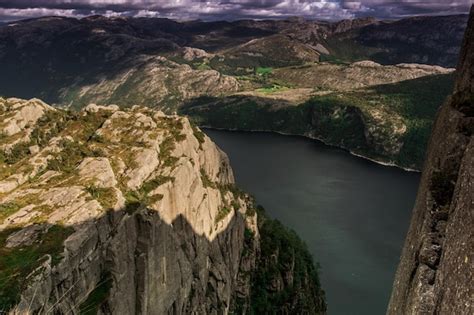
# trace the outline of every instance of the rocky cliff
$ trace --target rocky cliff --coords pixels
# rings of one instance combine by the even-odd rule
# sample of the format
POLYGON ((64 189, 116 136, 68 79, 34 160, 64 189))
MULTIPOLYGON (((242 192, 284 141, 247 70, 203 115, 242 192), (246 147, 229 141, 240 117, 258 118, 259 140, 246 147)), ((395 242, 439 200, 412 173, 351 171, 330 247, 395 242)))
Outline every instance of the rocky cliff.
POLYGON ((466 31, 453 94, 442 107, 438 115, 432 135, 427 157, 411 223, 396 276, 390 303, 387 314, 474 314, 473 288, 474 270, 474 141, 473 135, 474 127, 474 8, 472 8, 468 27, 466 31))
POLYGON ((324 297, 310 256, 302 245, 285 247, 278 252, 261 250, 261 237, 272 239, 275 234, 287 244, 303 244, 284 228, 259 230, 266 222, 262 213, 257 214, 252 199, 236 188, 228 159, 201 131, 179 116, 166 116, 161 112, 137 106, 123 112, 116 106, 89 105, 79 112, 71 112, 53 108, 39 100, 0 99, 0 309, 15 314, 49 313, 66 314, 210 314, 246 313, 252 310, 252 300, 271 301, 286 313, 325 313, 324 297), (279 255, 294 263, 286 264, 271 276, 282 280, 277 287, 256 285, 257 271, 263 263, 271 259, 278 265, 279 255), (289 288, 301 288, 303 283, 312 287, 294 294, 289 288), (302 262, 298 257, 309 256, 302 262))

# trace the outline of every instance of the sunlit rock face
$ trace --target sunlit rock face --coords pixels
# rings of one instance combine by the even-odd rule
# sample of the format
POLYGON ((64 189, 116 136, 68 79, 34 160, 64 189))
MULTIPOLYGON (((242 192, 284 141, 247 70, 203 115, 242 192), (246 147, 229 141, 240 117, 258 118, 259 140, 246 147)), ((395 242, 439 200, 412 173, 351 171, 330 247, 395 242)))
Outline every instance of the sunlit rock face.
POLYGON ((472 314, 474 310, 472 281, 474 274, 474 249, 473 245, 474 233, 474 140, 473 136, 474 124, 474 9, 471 9, 471 14, 462 49, 454 91, 452 95, 440 110, 432 135, 422 179, 410 227, 399 267, 396 276, 392 296, 387 314, 472 314))
MULTIPOLYGON (((260 254, 260 237, 258 217, 252 198, 235 187, 233 173, 226 155, 203 133, 185 118, 138 106, 123 111, 117 106, 89 105, 77 112, 56 109, 38 100, 0 99, 0 291, 0 305, 13 314, 31 314, 39 312, 67 314, 91 311, 103 314, 220 314, 249 310, 252 295, 253 279, 259 263, 267 265, 270 258, 260 254)), ((292 279, 296 273, 306 279, 312 289, 281 301, 289 313, 301 306, 300 299, 309 302, 311 312, 325 313, 324 294, 320 289, 315 267, 309 264, 301 266, 287 266, 273 276, 279 280, 283 274, 292 279)), ((293 287, 292 282, 285 281, 277 289, 269 292, 269 296, 293 287)), ((279 264, 280 248, 272 253, 272 263, 279 264)), ((300 254, 289 248, 289 258, 300 254)))
POLYGON ((257 235, 256 215, 250 216, 246 214, 252 204, 246 195, 238 192, 233 186, 234 180, 227 157, 198 129, 190 125, 187 119, 140 107, 121 112, 116 106, 105 107, 92 104, 75 114, 55 109, 37 100, 1 99, 3 161, 0 181, 2 209, 0 227, 5 236, 5 248, 15 249, 46 242, 44 238, 56 227, 67 230, 63 236, 64 248, 47 254, 48 259, 37 264, 37 269, 24 280, 27 284, 15 309, 19 313, 49 309, 64 313, 77 312, 81 304, 101 281, 110 282, 106 309, 115 314, 151 313, 162 314, 172 311, 183 313, 221 313, 229 309, 240 265, 245 227, 257 235))

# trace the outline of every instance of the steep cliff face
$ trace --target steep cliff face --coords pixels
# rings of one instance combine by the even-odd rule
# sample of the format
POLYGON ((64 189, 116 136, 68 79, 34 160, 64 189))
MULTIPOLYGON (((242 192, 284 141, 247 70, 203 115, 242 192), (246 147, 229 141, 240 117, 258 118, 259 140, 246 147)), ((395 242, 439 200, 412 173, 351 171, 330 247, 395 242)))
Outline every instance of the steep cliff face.
MULTIPOLYGON (((80 112, 68 112, 51 107, 38 100, 0 99, 1 160, 0 173, 0 308, 16 314, 27 314, 39 312, 67 314, 225 314, 237 309, 248 310, 257 263, 265 257, 261 253, 258 219, 252 199, 234 186, 233 174, 226 156, 198 129, 190 124, 187 119, 138 106, 123 112, 118 107, 90 105, 80 112)), ((310 312, 324 312, 324 302, 317 278, 312 274, 307 280, 317 288, 315 295, 306 297, 314 302, 310 312)), ((291 304, 291 298, 280 302, 291 304)))
POLYGON ((474 314, 473 290, 474 268, 474 142, 473 134, 474 128, 474 8, 472 8, 468 27, 466 31, 453 94, 441 108, 433 131, 427 157, 410 227, 395 280, 393 292, 387 314, 474 314))

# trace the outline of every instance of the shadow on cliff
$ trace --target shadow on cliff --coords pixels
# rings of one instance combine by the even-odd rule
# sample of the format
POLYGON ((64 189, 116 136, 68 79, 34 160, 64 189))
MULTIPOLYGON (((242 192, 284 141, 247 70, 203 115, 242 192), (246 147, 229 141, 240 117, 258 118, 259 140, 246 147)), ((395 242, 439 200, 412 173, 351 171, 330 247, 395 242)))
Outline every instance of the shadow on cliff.
MULTIPOLYGON (((258 224, 262 230, 262 253, 273 257, 261 257, 256 234, 245 225, 245 218, 237 211, 224 230, 211 241, 206 236, 196 233, 192 225, 181 214, 170 224, 165 223, 156 211, 134 204, 121 211, 108 211, 101 217, 72 226, 36 224, 28 228, 10 228, 0 232, 0 310, 8 310, 14 307, 17 311, 27 313, 68 313, 73 309, 85 314, 96 314, 98 309, 107 314, 155 313, 160 314, 220 313, 230 309, 239 313, 249 308, 251 302, 263 309, 284 310, 288 313, 294 311, 316 311, 323 313, 325 309, 324 292, 320 289, 317 270, 303 242, 292 232, 279 223, 275 228, 258 224), (287 251, 279 254, 283 247, 287 251)), ((265 219, 275 225, 277 221, 265 219)))

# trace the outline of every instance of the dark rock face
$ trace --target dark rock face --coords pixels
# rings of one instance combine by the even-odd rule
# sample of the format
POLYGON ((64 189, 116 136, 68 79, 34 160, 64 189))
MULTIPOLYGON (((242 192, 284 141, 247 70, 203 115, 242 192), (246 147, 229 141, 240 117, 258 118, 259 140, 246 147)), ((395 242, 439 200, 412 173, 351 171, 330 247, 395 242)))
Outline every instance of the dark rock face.
POLYGON ((396 276, 392 295, 387 314, 474 314, 473 294, 474 290, 472 283, 474 275, 474 142, 473 136, 474 116, 474 8, 472 8, 468 26, 465 35, 454 92, 440 111, 433 131, 419 191, 401 260, 396 276))

